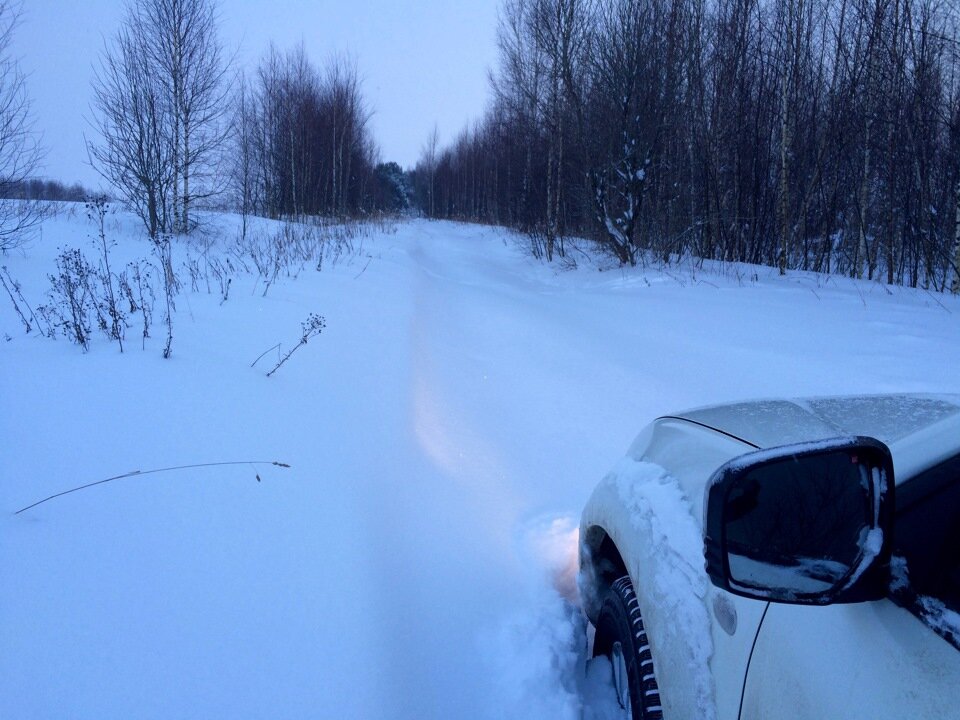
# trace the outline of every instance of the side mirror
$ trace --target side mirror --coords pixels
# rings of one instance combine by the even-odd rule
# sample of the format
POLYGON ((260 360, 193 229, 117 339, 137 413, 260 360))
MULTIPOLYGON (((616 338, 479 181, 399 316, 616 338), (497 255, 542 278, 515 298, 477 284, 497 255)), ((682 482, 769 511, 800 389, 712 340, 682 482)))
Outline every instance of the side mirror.
POLYGON ((716 586, 741 596, 785 603, 820 605, 881 599, 886 596, 894 501, 894 480, 891 453, 884 443, 868 437, 851 437, 778 447, 742 455, 720 467, 709 480, 705 500, 704 547, 707 573, 716 586))

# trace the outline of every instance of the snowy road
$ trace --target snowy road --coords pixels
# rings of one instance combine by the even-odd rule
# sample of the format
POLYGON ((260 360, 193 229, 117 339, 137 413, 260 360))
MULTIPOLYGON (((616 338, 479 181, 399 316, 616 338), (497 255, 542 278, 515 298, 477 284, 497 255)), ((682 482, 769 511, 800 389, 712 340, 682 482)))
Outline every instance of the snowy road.
MULTIPOLYGON (((251 280, 226 302, 199 292, 180 298, 173 361, 159 359, 159 339, 121 355, 101 340, 87 356, 65 342, 22 337, 10 308, 0 305, 0 329, 15 338, 0 347, 0 508, 0 718, 579 718, 577 651, 583 639, 553 584, 570 581, 576 515, 594 485, 648 419, 668 410, 745 397, 899 391, 960 391, 954 360, 960 347, 960 302, 915 291, 796 274, 781 280, 765 269, 600 272, 592 266, 561 273, 524 257, 501 230, 415 221, 365 243, 365 258, 279 284, 263 299, 251 280), (135 477, 65 497, 15 517, 12 511, 52 492, 135 469, 246 459, 284 461, 293 467, 246 466, 135 477), (325 314, 329 328, 271 378, 248 366, 266 347, 294 340, 308 311, 325 314)), ((42 246, 5 261, 27 289, 41 293, 56 245, 84 232, 80 220, 52 222, 42 246)))

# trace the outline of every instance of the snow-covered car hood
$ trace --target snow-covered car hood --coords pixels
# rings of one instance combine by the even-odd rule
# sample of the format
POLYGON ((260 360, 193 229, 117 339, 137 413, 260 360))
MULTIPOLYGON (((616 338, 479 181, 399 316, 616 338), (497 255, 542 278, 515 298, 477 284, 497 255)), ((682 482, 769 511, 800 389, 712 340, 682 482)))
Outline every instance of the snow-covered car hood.
POLYGON ((700 408, 668 416, 708 427, 760 448, 846 435, 863 435, 877 438, 889 446, 894 455, 898 483, 960 450, 960 395, 901 394, 803 399, 761 400, 700 408))

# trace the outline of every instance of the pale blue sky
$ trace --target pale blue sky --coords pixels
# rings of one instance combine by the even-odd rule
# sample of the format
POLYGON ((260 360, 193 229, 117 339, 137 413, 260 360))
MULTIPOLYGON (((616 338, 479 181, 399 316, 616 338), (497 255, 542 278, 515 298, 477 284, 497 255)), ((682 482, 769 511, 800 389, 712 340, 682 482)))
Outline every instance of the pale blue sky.
MULTIPOLYGON (((376 112, 371 123, 384 160, 396 160, 406 167, 413 164, 436 121, 443 141, 452 139, 466 124, 480 118, 488 96, 487 72, 496 62, 495 37, 498 0, 417 0, 409 3, 386 0, 282 0, 275 2, 248 0, 220 0, 221 38, 227 48, 238 52, 238 63, 252 68, 271 40, 282 50, 303 41, 310 57, 319 66, 332 52, 349 52, 355 57, 364 80, 365 96, 376 112)), ((123 0, 27 0, 13 46, 27 76, 36 127, 42 132, 48 152, 41 174, 68 182, 98 183, 98 175, 87 165, 82 133, 89 133, 92 66, 106 38, 113 35, 123 11, 123 0)))

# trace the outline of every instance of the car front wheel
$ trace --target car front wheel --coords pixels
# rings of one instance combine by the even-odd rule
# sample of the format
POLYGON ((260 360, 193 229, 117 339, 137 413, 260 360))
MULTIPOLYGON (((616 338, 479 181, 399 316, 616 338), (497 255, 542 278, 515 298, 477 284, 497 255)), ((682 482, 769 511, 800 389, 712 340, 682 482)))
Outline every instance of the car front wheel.
POLYGON ((641 616, 639 605, 629 576, 623 576, 602 590, 600 611, 597 618, 593 657, 605 656, 609 658, 612 668, 614 688, 619 702, 632 720, 663 720, 662 711, 651 651, 641 616))

